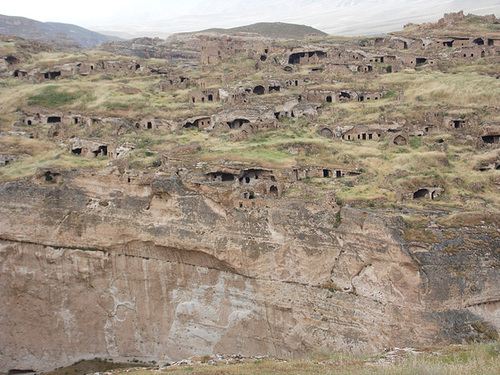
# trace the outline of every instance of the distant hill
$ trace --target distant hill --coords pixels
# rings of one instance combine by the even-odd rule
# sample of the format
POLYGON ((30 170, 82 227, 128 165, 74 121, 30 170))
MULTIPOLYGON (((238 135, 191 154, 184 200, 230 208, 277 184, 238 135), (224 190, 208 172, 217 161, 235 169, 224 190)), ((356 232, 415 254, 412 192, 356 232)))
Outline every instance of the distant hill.
POLYGON ((105 41, 117 41, 122 39, 115 37, 104 35, 75 25, 69 24, 49 22, 41 22, 23 17, 19 17, 0 15, 0 34, 20 37, 29 40, 56 45, 58 47, 74 48, 79 47, 90 47, 98 45, 105 41))
POLYGON ((220 28, 214 28, 200 31, 197 33, 216 33, 232 35, 236 34, 247 33, 255 34, 264 37, 276 39, 304 39, 304 37, 310 34, 316 34, 325 36, 329 34, 309 26, 303 25, 284 23, 276 22, 274 23, 257 23, 250 25, 226 29, 220 28))

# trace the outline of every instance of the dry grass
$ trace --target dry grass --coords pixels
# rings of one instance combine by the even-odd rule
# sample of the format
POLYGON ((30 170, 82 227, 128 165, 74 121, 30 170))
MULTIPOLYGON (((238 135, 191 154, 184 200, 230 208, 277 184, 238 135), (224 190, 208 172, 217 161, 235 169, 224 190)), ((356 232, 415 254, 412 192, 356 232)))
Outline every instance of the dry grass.
POLYGON ((8 164, 0 169, 0 181, 11 181, 35 175, 38 169, 51 167, 58 168, 65 170, 78 167, 85 168, 97 168, 101 169, 107 165, 109 160, 104 158, 88 159, 72 155, 60 150, 55 151, 49 151, 40 153, 35 156, 17 160, 8 164))
POLYGON ((11 154, 18 155, 27 154, 33 156, 39 155, 41 153, 46 152, 54 148, 54 146, 52 142, 46 140, 34 139, 18 136, 4 136, 0 138, 0 153, 5 154, 11 154))
POLYGON ((403 238, 408 242, 432 243, 437 243, 440 241, 435 234, 431 231, 427 229, 417 229, 409 228, 404 230, 403 238))
MULTIPOLYGON (((326 352, 311 355, 308 360, 290 360, 286 362, 270 359, 256 360, 241 364, 223 365, 209 365, 205 364, 165 367, 153 373, 172 374, 269 374, 332 374, 345 375, 349 374, 412 375, 418 374, 423 375, 442 374, 446 375, 467 374, 498 374, 500 370, 500 350, 499 342, 461 346, 417 348, 418 354, 401 354, 394 360, 385 361, 386 353, 381 353, 371 356, 363 356, 326 352)), ((128 370, 127 373, 134 375, 149 375, 154 372, 147 370, 128 370)))
POLYGON ((397 200, 393 192, 387 190, 371 184, 363 184, 352 187, 348 187, 344 188, 338 192, 337 196, 345 203, 356 202, 369 202, 373 205, 376 201, 383 202, 391 201, 393 202, 397 200))
POLYGON ((130 58, 126 57, 119 57, 108 52, 102 51, 84 51, 79 52, 70 53, 64 52, 44 52, 37 54, 36 53, 25 67, 29 69, 33 68, 48 67, 70 63, 75 63, 85 61, 91 61, 108 60, 115 61, 119 60, 130 61, 130 58))
POLYGON ((5 113, 11 113, 30 104, 37 104, 65 111, 75 111, 113 117, 137 117, 148 115, 167 118, 178 117, 191 117, 198 114, 214 113, 222 105, 218 103, 211 103, 200 106, 193 107, 188 104, 188 89, 174 91, 167 93, 161 93, 152 89, 161 79, 155 76, 143 76, 123 77, 119 79, 107 80, 97 76, 81 77, 69 80, 61 80, 44 83, 32 84, 17 80, 7 80, 7 85, 0 96, 0 109, 5 113), (139 91, 135 94, 128 94, 123 90, 124 87, 139 91), (56 95, 55 100, 49 100, 56 95))
POLYGON ((101 168, 105 166, 109 160, 103 158, 91 159, 82 158, 70 154, 63 148, 56 146, 48 140, 32 139, 20 136, 4 136, 0 138, 0 154, 4 154, 22 156, 22 158, 16 160, 1 168, 0 171, 0 181, 10 181, 32 176, 36 173, 38 168, 45 167, 56 167, 64 170, 76 167, 89 168, 101 168))
POLYGON ((500 226, 500 214, 491 212, 483 212, 479 213, 475 212, 467 212, 463 213, 458 213, 445 218, 439 221, 439 224, 448 227, 454 228, 471 227, 489 225, 493 225, 500 226))
POLYGON ((464 109, 474 108, 486 106, 497 106, 500 95, 500 82, 493 77, 480 75, 475 72, 466 72, 459 74, 447 74, 439 72, 421 72, 407 71, 402 73, 385 75, 379 78, 381 84, 390 85, 393 87, 400 87, 404 89, 405 101, 412 106, 419 105, 434 105, 439 104, 444 105, 459 106, 464 109))

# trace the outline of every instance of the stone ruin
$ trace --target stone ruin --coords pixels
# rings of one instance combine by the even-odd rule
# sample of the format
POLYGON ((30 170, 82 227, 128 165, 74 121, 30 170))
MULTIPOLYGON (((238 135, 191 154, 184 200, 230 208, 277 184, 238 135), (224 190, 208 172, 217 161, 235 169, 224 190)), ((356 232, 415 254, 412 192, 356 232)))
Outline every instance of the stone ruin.
POLYGON ((87 140, 77 139, 72 142, 69 147, 69 150, 71 154, 84 157, 91 158, 102 156, 112 158, 115 154, 114 148, 108 143, 104 142, 87 140))
POLYGON ((481 139, 484 144, 491 147, 498 147, 500 144, 500 123, 487 123, 482 126, 482 130, 481 139))
MULTIPOLYGON (((123 74, 128 75, 134 75, 138 73, 152 75, 167 75, 168 71, 164 68, 145 66, 145 62, 132 60, 130 61, 100 61, 92 62, 86 61, 57 65, 47 68, 35 68, 31 70, 16 69, 10 72, 10 75, 17 78, 27 80, 34 82, 41 82, 74 77, 75 76, 85 76, 98 74, 111 75, 123 74)), ((172 86, 177 86, 182 89, 183 77, 172 78, 172 86)), ((165 80, 162 84, 165 85, 165 80)), ((183 84, 186 85, 188 81, 183 84)), ((160 89, 162 86, 160 82, 160 89)))
POLYGON ((413 200, 425 198, 426 199, 433 200, 441 195, 444 191, 445 190, 441 187, 421 187, 415 191, 411 193, 411 197, 413 200))
POLYGON ((183 124, 183 128, 192 128, 205 129, 209 130, 212 129, 212 118, 208 116, 200 116, 196 117, 187 119, 184 125, 183 124))
POLYGON ((188 77, 180 76, 171 76, 173 77, 168 77, 163 79, 158 83, 158 87, 161 92, 166 92, 179 89, 187 89, 190 83, 190 79, 188 77))
POLYGON ((210 88, 206 89, 200 89, 194 90, 189 93, 189 103, 193 104, 206 103, 215 102, 219 102, 221 99, 220 89, 216 88, 210 88))

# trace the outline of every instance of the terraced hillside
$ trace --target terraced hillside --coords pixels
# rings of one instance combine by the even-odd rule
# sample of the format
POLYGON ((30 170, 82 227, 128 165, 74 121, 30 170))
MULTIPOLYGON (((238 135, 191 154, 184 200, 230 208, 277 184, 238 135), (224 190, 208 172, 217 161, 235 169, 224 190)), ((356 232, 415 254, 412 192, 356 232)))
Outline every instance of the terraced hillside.
POLYGON ((44 371, 94 357, 150 363, 217 354, 268 355, 287 358, 304 357, 318 349, 369 353, 396 346, 422 346, 498 339, 500 214, 500 82, 498 78, 500 45, 497 19, 459 14, 446 15, 438 24, 407 27, 402 33, 359 39, 312 35, 303 41, 276 40, 253 35, 222 36, 204 32, 165 40, 142 39, 93 51, 57 52, 46 46, 4 36, 0 45, 0 264, 0 302, 0 341, 10 343, 1 349, 0 371, 44 371))

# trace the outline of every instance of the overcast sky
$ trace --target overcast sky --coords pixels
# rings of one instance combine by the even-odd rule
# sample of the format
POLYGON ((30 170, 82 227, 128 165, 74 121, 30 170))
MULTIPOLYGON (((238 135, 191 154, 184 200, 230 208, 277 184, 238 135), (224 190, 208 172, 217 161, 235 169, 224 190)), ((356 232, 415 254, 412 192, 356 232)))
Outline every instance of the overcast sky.
POLYGON ((193 31, 213 27, 234 27, 259 22, 287 22, 311 25, 331 34, 342 35, 371 35, 399 30, 408 22, 434 22, 446 12, 455 12, 463 9, 465 13, 486 14, 495 14, 500 18, 500 0, 258 0, 87 0, 71 3, 66 0, 2 0, 0 7, 0 14, 26 17, 46 22, 50 21, 76 24, 96 31, 114 33, 129 37, 138 36, 157 36, 164 37, 174 32, 193 31))

